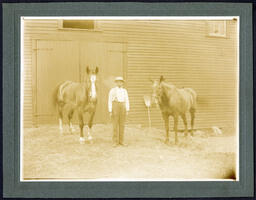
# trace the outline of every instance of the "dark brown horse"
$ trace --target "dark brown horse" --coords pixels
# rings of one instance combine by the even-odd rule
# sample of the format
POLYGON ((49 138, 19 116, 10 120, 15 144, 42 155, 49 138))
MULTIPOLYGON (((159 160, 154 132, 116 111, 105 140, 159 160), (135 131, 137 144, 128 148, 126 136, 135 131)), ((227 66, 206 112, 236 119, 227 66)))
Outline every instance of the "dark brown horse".
POLYGON ((182 117, 185 127, 185 134, 187 137, 188 129, 187 124, 186 113, 189 111, 191 115, 191 135, 193 135, 194 121, 195 117, 196 105, 196 101, 197 95, 195 91, 193 89, 189 88, 185 88, 179 89, 177 88, 172 84, 165 82, 163 76, 161 76, 159 81, 157 80, 153 81, 153 92, 152 97, 159 106, 162 113, 162 116, 165 122, 166 136, 166 143, 169 143, 169 115, 173 116, 174 120, 175 143, 176 145, 178 142, 177 132, 178 130, 178 119, 180 115, 182 117))
POLYGON ((95 69, 91 70, 87 66, 85 81, 81 83, 69 81, 65 81, 65 82, 58 86, 56 100, 58 110, 59 124, 59 128, 61 135, 63 132, 63 110, 68 107, 68 116, 69 126, 71 133, 74 131, 71 120, 75 111, 77 111, 79 121, 80 131, 80 143, 84 143, 85 140, 83 131, 84 127, 84 121, 83 117, 86 112, 89 114, 88 131, 88 140, 92 140, 92 136, 90 134, 93 123, 93 119, 95 114, 97 102, 97 89, 96 84, 98 71, 98 67, 95 69))

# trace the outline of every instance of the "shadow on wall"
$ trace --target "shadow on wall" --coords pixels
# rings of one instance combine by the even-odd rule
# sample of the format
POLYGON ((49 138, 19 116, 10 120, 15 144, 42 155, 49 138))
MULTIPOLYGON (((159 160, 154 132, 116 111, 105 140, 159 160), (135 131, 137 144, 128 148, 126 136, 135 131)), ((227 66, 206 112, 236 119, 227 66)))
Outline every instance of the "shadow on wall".
POLYGON ((110 90, 111 88, 115 87, 115 81, 114 83, 115 77, 116 76, 109 76, 111 77, 107 77, 107 78, 103 80, 103 84, 110 90))

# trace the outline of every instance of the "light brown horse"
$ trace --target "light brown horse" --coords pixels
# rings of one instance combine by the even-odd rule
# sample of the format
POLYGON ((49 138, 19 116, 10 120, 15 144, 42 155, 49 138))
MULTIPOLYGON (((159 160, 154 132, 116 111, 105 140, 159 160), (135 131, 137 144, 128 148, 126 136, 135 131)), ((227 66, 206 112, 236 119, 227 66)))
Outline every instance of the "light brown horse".
POLYGON ((66 81, 58 86, 57 91, 56 98, 56 102, 58 111, 59 123, 59 128, 61 135, 63 132, 63 110, 68 106, 68 117, 70 132, 72 133, 74 130, 71 120, 75 111, 77 111, 78 115, 80 130, 80 143, 84 143, 85 140, 83 131, 84 125, 84 121, 83 117, 84 113, 89 113, 88 132, 88 140, 92 140, 92 136, 90 134, 93 123, 93 119, 95 114, 97 102, 97 90, 96 83, 97 81, 98 67, 92 70, 87 67, 86 71, 87 73, 85 79, 85 81, 81 83, 69 81, 66 81))
POLYGON ((175 85, 165 82, 163 76, 161 76, 159 81, 154 79, 152 89, 153 87, 152 97, 159 106, 162 113, 162 116, 165 122, 166 136, 166 143, 169 143, 169 115, 173 116, 174 120, 175 143, 176 145, 178 142, 177 132, 178 130, 178 119, 180 115, 185 125, 185 135, 187 136, 188 131, 186 115, 187 112, 190 112, 191 116, 191 135, 193 135, 194 121, 195 117, 196 105, 197 94, 193 89, 189 88, 185 88, 179 89, 175 87, 175 85))

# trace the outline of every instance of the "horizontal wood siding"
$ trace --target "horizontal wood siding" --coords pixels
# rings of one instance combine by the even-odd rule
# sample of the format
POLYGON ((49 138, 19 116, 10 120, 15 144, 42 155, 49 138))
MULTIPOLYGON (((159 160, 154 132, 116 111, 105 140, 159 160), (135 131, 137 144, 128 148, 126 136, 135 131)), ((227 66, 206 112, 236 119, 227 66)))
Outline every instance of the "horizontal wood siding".
MULTIPOLYGON (((112 35, 123 35, 127 38, 128 56, 127 85, 131 101, 131 110, 129 118, 129 122, 147 125, 147 112, 144 104, 143 95, 151 93, 151 84, 148 78, 158 79, 162 74, 169 81, 179 87, 192 87, 197 93, 199 102, 196 120, 196 128, 202 128, 216 126, 224 127, 229 126, 233 127, 235 125, 236 107, 237 104, 236 99, 237 65, 236 60, 237 43, 236 38, 236 21, 227 21, 227 38, 207 36, 207 21, 102 21, 99 26, 105 34, 112 35)), ((151 108, 153 126, 163 126, 163 121, 159 109, 155 107, 151 108)))
POLYGON ((32 47, 32 41, 33 35, 38 34, 44 34, 55 33, 57 29, 58 25, 57 21, 55 20, 24 20, 24 96, 23 115, 23 119, 24 127, 29 127, 33 126, 33 115, 32 88, 33 90, 32 81, 32 56, 33 52, 32 47))
MULTIPOLYGON (((162 75, 169 81, 179 87, 191 87, 198 93, 198 108, 196 120, 196 128, 202 128, 214 126, 227 127, 232 127, 236 124, 237 86, 237 54, 236 56, 237 46, 236 29, 237 25, 237 21, 227 21, 227 37, 209 37, 207 34, 207 21, 146 21, 100 20, 97 25, 104 37, 108 38, 123 37, 127 43, 127 64, 126 81, 131 103, 131 110, 128 119, 129 122, 138 124, 147 125, 147 112, 144 104, 143 95, 147 94, 151 94, 151 85, 150 78, 157 79, 162 75)), ((42 34, 57 33, 58 20, 25 20, 25 47, 24 58, 25 74, 24 121, 25 125, 30 126, 33 118, 32 111, 32 43, 31 37, 35 34, 42 34)), ((153 126, 163 127, 163 121, 159 110, 155 105, 151 110, 153 126)))

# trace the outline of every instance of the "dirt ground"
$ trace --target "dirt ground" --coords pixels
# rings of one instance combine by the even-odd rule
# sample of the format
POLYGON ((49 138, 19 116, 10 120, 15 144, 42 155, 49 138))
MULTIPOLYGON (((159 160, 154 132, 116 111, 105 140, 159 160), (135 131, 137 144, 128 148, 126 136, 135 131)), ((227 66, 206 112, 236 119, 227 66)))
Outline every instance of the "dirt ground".
POLYGON ((58 133, 58 126, 48 125, 44 125, 37 128, 32 128, 24 129, 23 138, 23 179, 82 179, 132 180, 146 180, 197 179, 224 179, 235 178, 236 152, 236 138, 234 132, 230 130, 222 130, 222 134, 217 134, 209 130, 204 130, 195 132, 194 136, 183 137, 183 133, 179 133, 179 144, 174 146, 174 135, 171 131, 169 145, 164 144, 165 135, 164 130, 153 128, 151 129, 133 125, 128 125, 125 130, 125 140, 128 145, 127 147, 119 146, 114 148, 111 141, 112 137, 112 128, 110 124, 106 125, 99 124, 94 126, 92 131, 93 139, 92 143, 87 142, 84 144, 79 144, 79 130, 77 125, 75 133, 71 134, 66 126, 63 136, 58 133))

